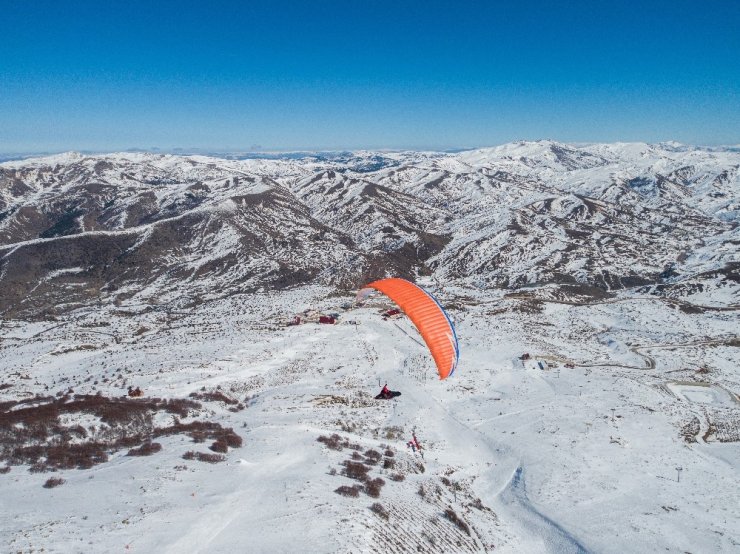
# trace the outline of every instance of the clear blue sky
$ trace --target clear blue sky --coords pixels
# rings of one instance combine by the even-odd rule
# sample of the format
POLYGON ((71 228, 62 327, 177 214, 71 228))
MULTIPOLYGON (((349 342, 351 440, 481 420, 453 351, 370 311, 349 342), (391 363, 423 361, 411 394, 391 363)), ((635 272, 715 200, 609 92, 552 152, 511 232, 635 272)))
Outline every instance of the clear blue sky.
POLYGON ((134 147, 248 149, 258 144, 267 149, 330 148, 448 148, 492 145, 518 139, 551 138, 564 141, 673 140, 697 144, 740 143, 740 0, 552 1, 327 1, 84 1, 0 0, 0 152, 54 151, 73 149, 112 150, 134 147))

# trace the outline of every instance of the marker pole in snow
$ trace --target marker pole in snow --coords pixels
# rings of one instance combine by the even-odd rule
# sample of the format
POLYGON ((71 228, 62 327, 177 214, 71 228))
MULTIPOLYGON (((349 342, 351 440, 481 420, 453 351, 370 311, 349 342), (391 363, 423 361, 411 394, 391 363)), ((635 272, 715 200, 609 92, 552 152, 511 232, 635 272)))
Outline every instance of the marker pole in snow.
POLYGON ((680 467, 676 467, 677 473, 677 482, 681 483, 680 482, 680 475, 683 468, 679 466, 680 467))

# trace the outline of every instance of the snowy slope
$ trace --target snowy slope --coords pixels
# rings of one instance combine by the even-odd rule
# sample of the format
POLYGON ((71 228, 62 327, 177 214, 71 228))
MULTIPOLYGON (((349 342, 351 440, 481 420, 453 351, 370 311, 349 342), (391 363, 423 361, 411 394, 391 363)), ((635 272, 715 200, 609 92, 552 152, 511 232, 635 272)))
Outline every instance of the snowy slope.
POLYGON ((29 393, 73 389, 75 394, 125 395, 120 375, 152 397, 185 398, 202 390, 218 390, 248 405, 233 413, 221 402, 206 403, 206 415, 239 433, 244 445, 230 450, 220 465, 181 459, 186 450, 210 451, 184 436, 161 438, 162 451, 149 457, 129 458, 123 448, 92 469, 34 473, 18 465, 2 477, 7 502, 0 509, 3 545, 6 550, 224 552, 239 550, 266 552, 306 552, 506 551, 513 552, 733 551, 738 545, 738 392, 736 312, 685 314, 660 301, 628 300, 590 306, 544 303, 532 311, 530 301, 438 292, 453 309, 464 353, 456 376, 441 383, 407 320, 383 321, 378 314, 384 303, 347 311, 338 307, 349 299, 326 297, 327 289, 302 289, 280 295, 256 295, 219 301, 181 314, 142 311, 122 316, 107 310, 78 311, 74 317, 51 324, 5 323, 0 361, 7 368, 5 398, 25 398, 29 393), (333 490, 356 482, 340 474, 353 449, 332 450, 316 440, 334 433, 365 450, 393 451, 393 467, 371 466, 371 476, 385 479, 379 497, 342 497, 333 490), (285 316, 310 306, 342 312, 339 325, 279 326, 285 316), (398 400, 383 403, 371 399, 380 380, 403 392, 398 400), (734 442, 723 442, 705 431, 725 421, 735 421, 734 442), (426 451, 423 460, 404 446, 414 428, 426 451), (516 359, 524 351, 550 363, 546 371, 516 359), (682 429, 696 417, 702 420, 691 443, 682 429), (51 475, 67 481, 53 490, 41 486, 51 475), (449 509, 467 526, 470 535, 443 515, 449 509), (376 501, 389 513, 387 522, 369 509, 376 501), (701 364, 711 368, 708 374, 695 373, 701 364), (680 484, 674 467, 683 467, 680 484))

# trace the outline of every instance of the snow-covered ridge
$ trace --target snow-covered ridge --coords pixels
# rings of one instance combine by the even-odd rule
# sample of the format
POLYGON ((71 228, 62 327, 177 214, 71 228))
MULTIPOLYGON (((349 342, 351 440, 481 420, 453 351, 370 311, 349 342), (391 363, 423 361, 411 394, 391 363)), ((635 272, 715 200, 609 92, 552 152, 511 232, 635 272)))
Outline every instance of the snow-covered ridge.
POLYGON ((368 151, 308 154, 302 157, 230 159, 150 153, 65 154, 0 164, 0 276, 20 280, 11 289, 25 295, 23 281, 44 280, 53 292, 66 282, 63 271, 69 261, 75 267, 101 267, 108 273, 121 248, 131 265, 146 263, 146 270, 106 276, 104 295, 114 293, 134 276, 149 275, 147 291, 179 289, 181 277, 190 271, 189 281, 216 278, 224 291, 246 286, 244 268, 255 263, 263 280, 269 274, 288 283, 315 281, 352 285, 366 277, 419 272, 480 287, 518 287, 551 283, 594 286, 607 292, 639 286, 663 294, 699 293, 737 296, 730 275, 739 259, 732 242, 740 211, 740 153, 729 149, 706 149, 674 144, 623 143, 575 145, 548 141, 522 142, 457 153, 368 151), (66 237, 65 244, 85 243, 76 259, 49 256, 58 237, 66 237), (84 259, 98 236, 97 261, 84 259), (38 263, 13 266, 17 255, 38 263), (721 272, 705 282, 693 276, 721 272), (148 255, 136 257, 145 244, 148 255))

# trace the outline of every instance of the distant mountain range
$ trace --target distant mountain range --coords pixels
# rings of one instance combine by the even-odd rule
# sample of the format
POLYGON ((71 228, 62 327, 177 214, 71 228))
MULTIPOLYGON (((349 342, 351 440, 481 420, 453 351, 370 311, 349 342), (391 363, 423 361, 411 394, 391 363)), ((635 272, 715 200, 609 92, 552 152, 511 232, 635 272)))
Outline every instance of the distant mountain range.
POLYGON ((0 317, 48 317, 86 304, 107 303, 184 307, 231 294, 313 284, 349 289, 383 275, 430 276, 439 283, 464 287, 518 289, 542 287, 563 297, 608 296, 622 290, 679 297, 702 305, 737 303, 740 292, 740 154, 736 148, 697 148, 671 143, 653 145, 641 143, 574 145, 539 140, 457 153, 366 151, 254 157, 240 159, 136 153, 89 155, 73 153, 0 163, 0 317))

